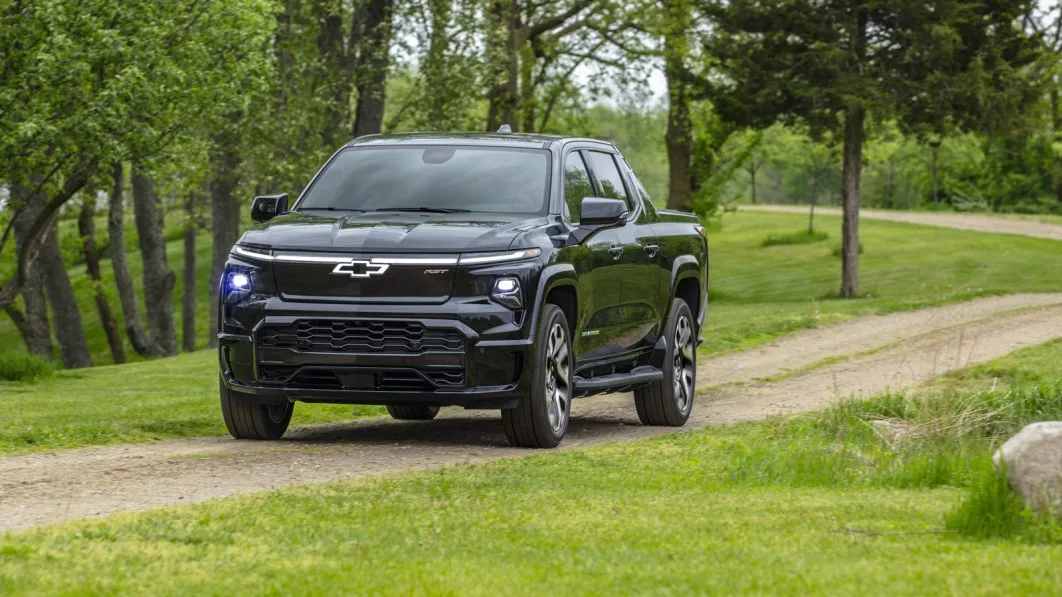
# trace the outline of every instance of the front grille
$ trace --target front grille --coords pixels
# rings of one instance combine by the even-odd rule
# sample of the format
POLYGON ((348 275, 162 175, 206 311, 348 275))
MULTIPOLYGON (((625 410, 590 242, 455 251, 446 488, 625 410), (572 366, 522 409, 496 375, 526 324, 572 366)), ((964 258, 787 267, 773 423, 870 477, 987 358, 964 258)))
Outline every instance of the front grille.
POLYGON ((464 337, 457 331, 427 328, 421 322, 394 320, 361 321, 304 320, 291 325, 266 327, 258 332, 258 344, 267 348, 285 348, 308 352, 417 354, 428 351, 461 352, 464 348, 464 337))
POLYGON ((362 376, 359 381, 364 383, 364 375, 369 375, 369 385, 361 385, 353 386, 348 389, 374 389, 378 391, 432 391, 440 387, 458 387, 464 384, 464 370, 456 367, 439 368, 422 371, 407 369, 396 369, 371 372, 364 370, 333 370, 328 368, 310 367, 299 368, 294 366, 262 365, 258 369, 261 382, 303 389, 344 389, 344 379, 349 379, 348 374, 343 371, 360 371, 362 376))
POLYGON ((305 369, 301 371, 291 380, 290 385, 302 388, 325 389, 342 389, 342 385, 336 374, 329 370, 313 369, 305 369))

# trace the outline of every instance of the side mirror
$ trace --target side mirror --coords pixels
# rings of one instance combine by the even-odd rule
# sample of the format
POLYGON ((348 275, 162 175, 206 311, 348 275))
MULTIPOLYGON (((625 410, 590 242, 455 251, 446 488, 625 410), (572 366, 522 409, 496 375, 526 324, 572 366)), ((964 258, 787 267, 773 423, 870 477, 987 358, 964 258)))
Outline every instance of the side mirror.
POLYGON ((258 196, 253 199, 251 210, 251 216, 254 221, 259 222, 265 222, 279 215, 287 212, 288 202, 288 194, 280 194, 278 195, 270 195, 258 196))
POLYGON ((591 226, 596 227, 619 225, 626 217, 629 211, 626 202, 621 200, 592 197, 583 198, 580 207, 580 227, 586 227, 591 226))

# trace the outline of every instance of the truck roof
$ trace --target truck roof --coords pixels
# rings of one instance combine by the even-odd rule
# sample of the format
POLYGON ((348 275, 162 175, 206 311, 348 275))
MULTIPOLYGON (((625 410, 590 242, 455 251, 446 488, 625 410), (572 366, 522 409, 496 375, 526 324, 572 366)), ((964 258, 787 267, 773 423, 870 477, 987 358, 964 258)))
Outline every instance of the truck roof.
POLYGON ((549 148, 553 143, 579 140, 614 147, 612 143, 598 139, 542 134, 512 133, 404 133, 380 135, 368 135, 356 138, 347 146, 418 144, 444 145, 450 144, 539 148, 549 148))

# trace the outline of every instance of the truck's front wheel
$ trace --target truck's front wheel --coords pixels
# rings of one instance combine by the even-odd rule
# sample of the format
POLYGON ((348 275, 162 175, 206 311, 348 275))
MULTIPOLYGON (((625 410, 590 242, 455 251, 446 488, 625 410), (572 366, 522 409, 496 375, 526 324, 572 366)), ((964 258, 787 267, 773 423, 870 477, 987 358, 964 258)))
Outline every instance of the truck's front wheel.
POLYGON ((221 382, 220 387, 220 398, 224 420, 230 435, 235 439, 276 440, 283 436, 290 422, 293 410, 293 403, 289 402, 266 404, 252 402, 237 392, 233 392, 221 382))
POLYGON ((568 324, 562 310, 554 304, 546 304, 543 309, 536 334, 538 349, 530 391, 521 400, 516 408, 502 410, 502 419, 506 437, 511 445, 522 447, 537 448, 552 448, 557 446, 565 435, 569 419, 572 394, 572 377, 574 358, 568 324))

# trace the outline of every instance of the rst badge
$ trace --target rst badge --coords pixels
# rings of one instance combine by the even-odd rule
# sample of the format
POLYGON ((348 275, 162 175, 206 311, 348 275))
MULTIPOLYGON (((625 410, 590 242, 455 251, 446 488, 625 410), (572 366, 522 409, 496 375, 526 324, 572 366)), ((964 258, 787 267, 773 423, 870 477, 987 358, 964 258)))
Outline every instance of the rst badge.
POLYGON ((353 260, 337 264, 330 274, 337 275, 345 275, 351 278, 367 278, 374 275, 379 275, 384 273, 389 269, 389 264, 381 263, 377 263, 361 260, 353 260))

